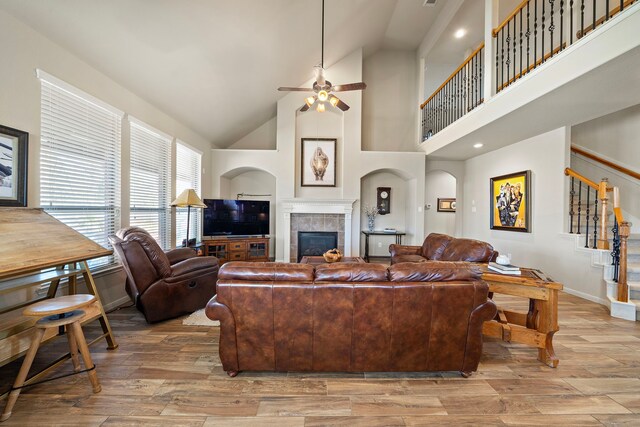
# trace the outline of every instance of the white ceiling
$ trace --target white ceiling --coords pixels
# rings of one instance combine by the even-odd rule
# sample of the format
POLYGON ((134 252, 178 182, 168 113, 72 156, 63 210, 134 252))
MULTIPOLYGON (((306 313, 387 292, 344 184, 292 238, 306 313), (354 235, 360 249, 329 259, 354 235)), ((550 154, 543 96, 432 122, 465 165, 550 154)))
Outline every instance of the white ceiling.
MULTIPOLYGON (((219 147, 226 147, 274 116, 277 99, 284 95, 275 89, 280 86, 298 86, 313 76, 312 67, 320 62, 321 0, 28 0, 2 0, 0 7, 84 60, 130 90, 187 125, 219 147)), ((415 50, 441 11, 444 0, 440 0, 435 7, 423 7, 423 0, 326 0, 325 68, 359 47, 368 55, 380 49, 415 50)))

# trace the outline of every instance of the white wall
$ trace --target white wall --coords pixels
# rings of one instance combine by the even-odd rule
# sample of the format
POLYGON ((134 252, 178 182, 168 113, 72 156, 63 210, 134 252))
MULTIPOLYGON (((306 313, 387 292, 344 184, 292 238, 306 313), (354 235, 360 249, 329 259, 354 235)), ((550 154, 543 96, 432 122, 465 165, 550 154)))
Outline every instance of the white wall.
POLYGON ((276 148, 276 117, 274 117, 231 145, 229 149, 263 149, 268 150, 276 148))
MULTIPOLYGON (((40 81, 36 78, 35 69, 40 68, 48 73, 166 133, 180 139, 204 152, 202 164, 206 170, 210 160, 210 143, 202 137, 78 58, 71 53, 4 12, 0 11, 0 50, 4 59, 0 68, 0 124, 29 132, 28 187, 28 207, 39 207, 40 103, 40 81)), ((103 274, 96 281, 104 303, 108 306, 112 303, 127 301, 123 286, 124 274, 119 268, 115 272, 103 274)), ((210 176, 206 172, 202 179, 203 195, 210 192, 210 176)), ((123 180, 122 188, 127 190, 129 183, 123 180)), ((129 157, 123 156, 123 162, 129 157)))
POLYGON ((438 204, 438 198, 456 198, 456 178, 448 172, 438 170, 426 172, 425 183, 425 234, 434 233, 441 233, 451 235, 456 235, 456 219, 457 213, 445 212, 438 212, 437 208, 438 204))
POLYGON ((463 213, 464 236, 490 242, 500 253, 511 253, 513 264, 538 268, 565 285, 565 289, 585 297, 602 302, 606 300, 602 268, 590 267, 590 253, 574 250, 575 240, 563 233, 567 217, 567 180, 563 173, 564 168, 568 165, 570 133, 569 128, 560 128, 492 152, 467 160, 465 167, 464 190, 465 205, 463 213), (531 169, 531 233, 490 230, 490 216, 489 183, 491 177, 531 169), (475 205, 476 211, 471 211, 475 205))
POLYGON ((579 124, 572 127, 572 142, 584 148, 594 151, 623 166, 640 172, 640 144, 637 139, 640 134, 640 104, 632 107, 579 124))
MULTIPOLYGON (((281 208, 282 200, 294 198, 329 199, 356 199, 352 220, 351 253, 360 253, 361 216, 356 213, 360 211, 360 199, 362 192, 375 191, 375 187, 361 188, 361 178, 373 172, 392 170, 403 179, 407 195, 403 200, 396 199, 405 206, 405 226, 408 234, 406 242, 413 243, 416 235, 422 243, 424 222, 422 207, 424 199, 424 175, 425 161, 423 152, 385 152, 361 151, 362 111, 362 91, 342 92, 340 98, 351 107, 347 112, 340 112, 329 109, 324 113, 318 113, 312 110, 302 114, 298 111, 303 102, 303 94, 294 92, 286 95, 278 101, 276 124, 276 148, 272 150, 212 149, 211 168, 215 172, 212 176, 212 193, 215 197, 230 190, 224 178, 227 174, 231 176, 251 170, 264 170, 275 177, 276 211, 276 230, 282 230, 284 219, 281 208), (300 187, 300 140, 304 137, 337 138, 337 187, 324 188, 300 187)), ((328 68, 325 74, 327 79, 333 82, 361 82, 363 58, 361 50, 357 50, 328 68)), ((288 260, 283 251, 282 232, 275 236, 275 256, 278 261, 288 260)))
POLYGON ((384 50, 379 51, 365 59, 363 66, 363 75, 367 88, 363 93, 362 142, 362 149, 372 151, 416 151, 415 133, 416 122, 415 117, 415 111, 419 103, 417 93, 416 59, 414 51, 384 50))
MULTIPOLYGON (((374 206, 377 204, 377 187, 391 187, 390 198, 391 198, 390 213, 386 215, 377 215, 375 221, 375 229, 380 230, 387 228, 394 228, 399 231, 405 231, 409 222, 407 218, 407 213, 410 212, 405 206, 406 197, 411 194, 410 189, 406 180, 396 174, 389 171, 378 171, 361 178, 361 209, 360 218, 363 230, 368 229, 368 220, 362 209, 363 205, 374 206)), ((370 236, 370 245, 369 256, 389 256, 388 245, 395 242, 395 236, 370 236)), ((364 236, 361 234, 361 241, 360 254, 364 255, 364 236)))

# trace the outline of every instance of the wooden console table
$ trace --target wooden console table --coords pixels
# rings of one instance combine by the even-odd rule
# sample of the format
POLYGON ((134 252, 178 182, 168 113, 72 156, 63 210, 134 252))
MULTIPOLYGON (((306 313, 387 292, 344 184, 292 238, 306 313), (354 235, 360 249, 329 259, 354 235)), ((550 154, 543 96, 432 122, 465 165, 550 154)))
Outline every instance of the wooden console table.
POLYGON ((538 348, 538 360, 553 368, 557 367, 559 360, 555 354, 553 347, 553 335, 559 330, 558 321, 558 291, 563 289, 563 285, 552 280, 539 270, 522 268, 522 275, 509 275, 491 272, 485 265, 483 269, 482 279, 488 283, 490 292, 515 296, 529 299, 529 310, 525 313, 503 309, 499 306, 496 319, 484 323, 483 328, 484 335, 499 338, 506 342, 515 342, 538 348))
MULTIPOLYGON (((104 338, 108 349, 114 349, 118 346, 113 335, 92 275, 88 266, 87 260, 109 255, 112 253, 39 209, 19 208, 0 208, 0 260, 0 295, 4 296, 18 291, 33 295, 36 286, 49 284, 46 295, 34 298, 25 297, 17 304, 0 309, 0 366, 17 358, 28 349, 33 333, 34 318, 22 316, 22 309, 35 302, 56 296, 61 280, 68 280, 68 294, 76 294, 78 277, 82 278, 89 293, 96 297, 96 301, 87 308, 83 323, 98 319, 104 333, 89 343, 92 344, 104 338)), ((29 384, 42 377, 52 369, 70 357, 68 353, 59 358, 42 371, 30 378, 25 384, 29 384)), ((51 339, 57 335, 55 329, 49 329, 43 340, 51 339)))

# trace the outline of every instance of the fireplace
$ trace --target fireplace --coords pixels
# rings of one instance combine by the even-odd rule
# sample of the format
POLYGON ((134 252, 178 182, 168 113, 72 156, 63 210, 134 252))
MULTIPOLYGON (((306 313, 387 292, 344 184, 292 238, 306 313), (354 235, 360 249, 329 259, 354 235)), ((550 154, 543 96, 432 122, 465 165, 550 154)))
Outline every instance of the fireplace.
POLYGON ((322 232, 314 231, 312 232, 298 231, 298 245, 297 260, 299 263, 303 256, 319 256, 328 250, 337 248, 338 238, 338 232, 322 232))

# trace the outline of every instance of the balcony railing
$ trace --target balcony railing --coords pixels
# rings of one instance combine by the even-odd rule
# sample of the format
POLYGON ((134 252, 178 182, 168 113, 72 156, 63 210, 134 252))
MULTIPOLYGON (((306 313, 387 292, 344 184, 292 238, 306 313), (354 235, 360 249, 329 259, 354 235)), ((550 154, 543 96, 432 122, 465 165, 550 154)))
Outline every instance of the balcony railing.
POLYGON ((494 42, 489 53, 491 58, 495 58, 495 63, 484 63, 484 43, 477 48, 438 88, 429 98, 420 105, 421 115, 422 142, 428 139, 484 102, 485 98, 483 81, 489 67, 495 68, 490 85, 498 93, 613 17, 639 0, 523 0, 505 20, 492 31, 494 42))
POLYGON ((484 42, 472 52, 465 60, 425 102, 420 105, 421 111, 421 119, 423 134, 421 139, 426 140, 482 103, 484 99, 483 86, 483 64, 484 42))
POLYGON ((569 1, 557 0, 524 0, 518 6, 500 25, 493 30, 495 58, 495 83, 496 93, 502 90, 551 58, 567 47, 635 2, 637 0, 573 0, 569 1))

